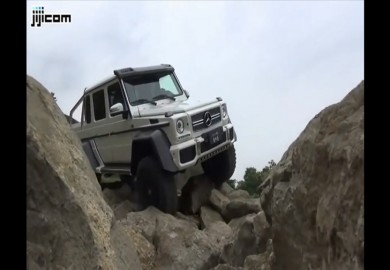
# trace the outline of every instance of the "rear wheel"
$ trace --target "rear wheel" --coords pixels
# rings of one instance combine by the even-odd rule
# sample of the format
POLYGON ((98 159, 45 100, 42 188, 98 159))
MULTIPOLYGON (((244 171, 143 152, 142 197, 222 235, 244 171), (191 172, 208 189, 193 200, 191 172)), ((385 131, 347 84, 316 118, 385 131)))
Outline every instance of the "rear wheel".
POLYGON ((138 200, 142 209, 152 205, 164 212, 171 214, 175 214, 177 210, 177 192, 173 174, 165 171, 157 160, 153 157, 147 156, 139 162, 136 175, 135 188, 138 194, 138 200))
POLYGON ((217 155, 205 161, 202 165, 204 172, 212 179, 218 189, 224 182, 228 181, 233 174, 235 170, 236 166, 236 154, 235 149, 233 144, 228 149, 217 155))

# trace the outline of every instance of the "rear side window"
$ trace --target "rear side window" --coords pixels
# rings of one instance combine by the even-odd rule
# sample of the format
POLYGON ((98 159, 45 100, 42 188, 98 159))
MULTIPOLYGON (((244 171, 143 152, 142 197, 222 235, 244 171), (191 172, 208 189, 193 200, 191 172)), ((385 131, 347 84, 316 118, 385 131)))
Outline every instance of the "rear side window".
POLYGON ((101 90, 93 94, 93 104, 95 120, 96 121, 106 118, 106 110, 105 103, 104 90, 101 90))
POLYGON ((85 97, 85 119, 86 123, 90 123, 91 121, 91 110, 90 97, 89 95, 85 97))

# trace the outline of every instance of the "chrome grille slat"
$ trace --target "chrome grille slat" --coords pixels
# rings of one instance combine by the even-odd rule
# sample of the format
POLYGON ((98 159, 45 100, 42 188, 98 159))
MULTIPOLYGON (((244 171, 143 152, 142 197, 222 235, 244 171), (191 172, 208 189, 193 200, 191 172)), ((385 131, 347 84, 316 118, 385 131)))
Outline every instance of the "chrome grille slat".
POLYGON ((216 108, 209 109, 193 115, 191 116, 192 124, 192 125, 194 132, 199 131, 203 129, 207 128, 207 127, 204 123, 203 117, 206 112, 209 112, 211 116, 211 125, 209 126, 212 126, 220 122, 221 120, 221 112, 220 107, 214 107, 216 108))

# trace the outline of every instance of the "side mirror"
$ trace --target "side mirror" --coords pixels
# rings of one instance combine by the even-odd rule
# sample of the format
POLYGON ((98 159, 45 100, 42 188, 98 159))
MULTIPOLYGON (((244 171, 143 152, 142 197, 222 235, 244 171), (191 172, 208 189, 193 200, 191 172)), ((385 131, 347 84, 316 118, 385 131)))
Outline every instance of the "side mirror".
POLYGON ((113 117, 114 116, 118 115, 124 112, 123 105, 122 103, 117 103, 113 105, 110 108, 110 113, 113 117))
POLYGON ((188 91, 184 89, 183 90, 188 99, 190 96, 190 95, 188 91))

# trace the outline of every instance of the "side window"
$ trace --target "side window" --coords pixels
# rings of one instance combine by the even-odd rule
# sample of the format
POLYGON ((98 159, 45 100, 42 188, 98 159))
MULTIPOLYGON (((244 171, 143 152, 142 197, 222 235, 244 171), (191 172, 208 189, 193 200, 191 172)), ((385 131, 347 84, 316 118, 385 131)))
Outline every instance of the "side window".
POLYGON ((124 100, 119 83, 115 83, 109 86, 108 87, 108 93, 109 107, 111 108, 112 105, 119 103, 121 103, 124 108, 124 100))
POLYGON ((106 110, 105 103, 104 90, 99 90, 99 91, 94 93, 93 96, 93 104, 95 120, 96 121, 106 118, 106 110))
POLYGON ((90 123, 91 121, 91 112, 90 97, 88 94, 85 98, 85 103, 84 101, 85 107, 85 119, 86 123, 90 123))

